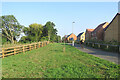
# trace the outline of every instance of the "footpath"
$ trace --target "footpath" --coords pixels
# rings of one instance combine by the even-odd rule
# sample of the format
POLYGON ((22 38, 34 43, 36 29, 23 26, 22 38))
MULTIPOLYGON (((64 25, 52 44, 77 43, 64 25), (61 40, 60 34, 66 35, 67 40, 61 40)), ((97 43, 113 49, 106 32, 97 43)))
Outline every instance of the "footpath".
MULTIPOLYGON (((120 54, 118 53, 111 52, 103 51, 102 50, 89 47, 84 46, 84 48, 82 48, 81 49, 80 44, 75 44, 74 47, 75 47, 80 50, 80 51, 85 52, 87 53, 95 56, 109 61, 117 64, 120 64, 120 59, 119 61, 120 57, 120 54)), ((71 45, 73 44, 69 43, 67 44, 71 45)))

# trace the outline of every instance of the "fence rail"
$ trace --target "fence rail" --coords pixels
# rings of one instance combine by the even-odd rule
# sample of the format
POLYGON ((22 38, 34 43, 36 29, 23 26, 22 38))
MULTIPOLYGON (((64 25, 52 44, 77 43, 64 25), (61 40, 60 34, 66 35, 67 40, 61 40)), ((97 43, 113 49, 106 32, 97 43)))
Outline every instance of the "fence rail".
POLYGON ((92 47, 97 48, 98 48, 109 51, 118 52, 120 53, 120 45, 116 45, 104 44, 96 43, 90 42, 86 42, 85 44, 92 47))
POLYGON ((39 48, 47 45, 48 43, 49 45, 49 41, 45 41, 47 42, 39 42, 25 45, 12 47, 6 48, 0 48, 2 49, 0 53, 0 57, 4 58, 6 56, 13 55, 23 52, 25 54, 26 51, 31 51, 31 50, 39 48))

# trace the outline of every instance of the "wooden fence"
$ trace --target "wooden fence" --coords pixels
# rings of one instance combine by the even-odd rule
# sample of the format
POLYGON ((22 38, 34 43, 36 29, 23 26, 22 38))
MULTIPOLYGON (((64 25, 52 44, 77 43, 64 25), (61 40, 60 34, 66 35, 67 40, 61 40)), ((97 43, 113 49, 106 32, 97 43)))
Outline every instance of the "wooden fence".
POLYGON ((89 42, 84 43, 88 46, 95 48, 97 48, 109 51, 118 52, 120 53, 120 45, 116 45, 104 44, 97 43, 89 42))
POLYGON ((39 48, 47 45, 48 43, 49 45, 49 41, 45 41, 47 42, 39 42, 25 45, 12 47, 6 48, 2 48, 2 51, 0 53, 0 57, 4 58, 5 56, 14 55, 22 52, 23 53, 25 54, 26 51, 31 51, 31 50, 39 48))

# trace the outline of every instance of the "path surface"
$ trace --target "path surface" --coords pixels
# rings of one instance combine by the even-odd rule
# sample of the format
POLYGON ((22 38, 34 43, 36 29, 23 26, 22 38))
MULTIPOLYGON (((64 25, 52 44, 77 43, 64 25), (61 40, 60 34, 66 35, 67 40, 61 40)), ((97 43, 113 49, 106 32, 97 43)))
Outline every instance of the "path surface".
MULTIPOLYGON (((82 51, 95 56, 98 57, 99 57, 106 60, 113 62, 117 64, 120 64, 120 59, 119 61, 120 57, 120 54, 116 53, 103 51, 99 49, 96 49, 89 47, 84 46, 84 49, 81 48, 79 44, 75 44, 74 46, 81 51, 82 51)), ((70 45, 71 45, 71 43, 67 43, 70 45)))

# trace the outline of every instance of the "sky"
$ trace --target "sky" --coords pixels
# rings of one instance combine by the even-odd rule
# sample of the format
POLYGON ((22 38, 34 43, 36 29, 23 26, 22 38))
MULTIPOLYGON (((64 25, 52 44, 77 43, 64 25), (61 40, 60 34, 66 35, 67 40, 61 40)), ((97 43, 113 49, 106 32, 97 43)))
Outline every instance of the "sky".
POLYGON ((92 29, 96 28, 99 24, 106 22, 110 22, 114 17, 117 13, 118 11, 118 2, 2 2, 2 15, 14 15, 20 24, 25 26, 27 27, 31 24, 36 23, 44 25, 48 21, 54 22, 56 26, 55 27, 58 31, 58 35, 62 36, 63 37, 64 35, 68 35, 72 33, 72 26, 73 26, 73 33, 77 36, 79 33, 87 31, 85 30, 88 29, 92 29), (72 22, 76 22, 73 25, 72 25, 72 22))

